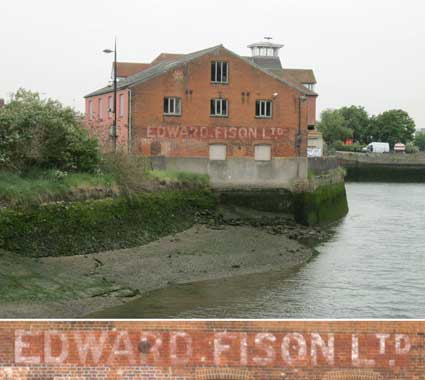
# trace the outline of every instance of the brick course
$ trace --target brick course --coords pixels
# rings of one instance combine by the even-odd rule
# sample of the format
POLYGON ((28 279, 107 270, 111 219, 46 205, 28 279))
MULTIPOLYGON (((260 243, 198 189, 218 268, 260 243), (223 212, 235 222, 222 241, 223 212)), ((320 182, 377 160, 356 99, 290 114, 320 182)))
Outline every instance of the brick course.
POLYGON ((363 321, 328 322, 313 321, 179 321, 53 322, 0 322, 0 379, 86 380, 97 379, 123 380, 128 379, 243 380, 265 379, 366 380, 425 379, 425 322, 413 321, 395 322, 363 321))

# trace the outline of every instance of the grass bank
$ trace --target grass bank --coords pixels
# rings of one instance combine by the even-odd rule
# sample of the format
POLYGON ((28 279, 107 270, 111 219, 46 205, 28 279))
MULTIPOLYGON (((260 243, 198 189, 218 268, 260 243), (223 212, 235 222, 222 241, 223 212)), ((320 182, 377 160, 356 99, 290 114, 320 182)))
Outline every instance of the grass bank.
MULTIPOLYGON (((120 196, 121 190, 117 178, 111 173, 67 173, 56 170, 37 171, 39 170, 22 175, 6 171, 0 171, 0 207, 20 207, 32 206, 52 202, 62 201, 67 202, 120 196)), ((208 186, 209 180, 208 176, 190 173, 169 171, 152 170, 133 177, 141 184, 140 190, 145 190, 149 191, 168 188, 204 188, 208 186)))
POLYGON ((61 256, 82 254, 141 245, 165 235, 183 230, 190 227, 195 221, 197 212, 216 208, 215 196, 207 189, 180 189, 140 193, 134 195, 130 197, 122 197, 66 203, 62 202, 16 208, 7 208, 0 210, 0 247, 27 256, 39 257, 46 256, 61 256))
POLYGON ((0 171, 0 206, 6 207, 27 206, 55 201, 63 201, 81 199, 87 197, 96 198, 108 196, 112 195, 116 190, 112 176, 105 174, 97 175, 86 173, 71 173, 67 174, 60 171, 51 170, 48 171, 29 173, 25 175, 19 175, 15 173, 4 171, 0 171))

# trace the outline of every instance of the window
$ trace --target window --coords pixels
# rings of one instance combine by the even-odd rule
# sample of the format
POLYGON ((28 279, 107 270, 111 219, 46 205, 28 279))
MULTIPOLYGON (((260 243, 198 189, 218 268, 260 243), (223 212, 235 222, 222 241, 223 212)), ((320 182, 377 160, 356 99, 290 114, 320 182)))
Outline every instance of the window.
POLYGON ((164 97, 164 114, 167 115, 181 115, 181 98, 175 97, 164 97))
POLYGON ((272 101, 270 100, 257 100, 256 103, 256 117, 259 118, 271 118, 272 116, 272 101))
POLYGON ((226 160, 227 150, 227 149, 226 145, 222 144, 213 144, 209 146, 209 159, 212 160, 222 160, 220 161, 226 160))
POLYGON ((210 115, 213 116, 224 117, 228 116, 228 103, 227 99, 211 99, 210 106, 210 115))
POLYGON ((302 84, 310 90, 310 91, 314 91, 314 84, 312 83, 304 83, 302 84))
POLYGON ((91 100, 89 100, 88 107, 88 115, 89 119, 92 119, 93 117, 93 101, 91 100))
POLYGON ((271 159, 271 146, 269 145, 255 145, 255 160, 258 161, 270 161, 271 159))
POLYGON ((119 116, 122 117, 124 116, 124 96, 122 93, 119 97, 119 116))
POLYGON ((98 100, 98 118, 101 119, 103 118, 103 100, 104 99, 100 98, 98 100))
POLYGON ((213 61, 211 64, 211 82, 216 83, 228 83, 228 63, 223 61, 213 61))
POLYGON ((109 118, 112 118, 113 104, 112 96, 109 96, 108 99, 108 114, 109 118))

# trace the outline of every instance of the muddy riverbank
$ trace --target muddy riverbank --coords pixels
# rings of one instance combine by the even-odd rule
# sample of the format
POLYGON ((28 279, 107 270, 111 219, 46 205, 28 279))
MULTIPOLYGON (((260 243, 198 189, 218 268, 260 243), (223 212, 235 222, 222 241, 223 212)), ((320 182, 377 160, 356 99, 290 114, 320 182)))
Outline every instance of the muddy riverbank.
POLYGON ((236 277, 242 275, 290 269, 304 264, 314 256, 315 252, 310 243, 327 238, 323 230, 298 225, 290 217, 269 213, 232 208, 224 210, 219 218, 205 215, 200 222, 191 228, 138 247, 77 256, 38 258, 26 258, 4 251, 0 252, 0 318, 77 318, 87 316, 106 308, 121 305, 143 296, 147 292, 175 285, 207 280, 236 277))

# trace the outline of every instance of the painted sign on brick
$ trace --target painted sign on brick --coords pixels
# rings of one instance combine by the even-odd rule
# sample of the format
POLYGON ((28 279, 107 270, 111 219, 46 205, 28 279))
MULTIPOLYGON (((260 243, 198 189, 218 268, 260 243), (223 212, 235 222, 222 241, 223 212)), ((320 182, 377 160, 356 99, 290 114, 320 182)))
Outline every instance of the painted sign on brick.
POLYGON ((37 364, 60 365, 67 364, 88 366, 109 365, 141 365, 174 366, 195 365, 281 367, 341 366, 350 367, 383 367, 406 366, 408 355, 411 349, 410 337, 406 334, 332 334, 291 332, 286 334, 267 332, 250 333, 221 331, 197 333, 196 334, 185 331, 172 331, 168 332, 124 330, 91 332, 83 331, 54 331, 16 330, 15 335, 15 363, 22 365, 32 365, 37 364))
POLYGON ((425 322, 328 322, 216 321, 70 322, 0 322, 0 380, 12 379, 23 380, 128 380, 133 379, 166 380, 287 380, 291 379, 306 380, 421 380, 425 372, 425 322))
POLYGON ((201 126, 191 126, 169 125, 168 126, 148 127, 143 130, 143 137, 154 139, 210 139, 233 140, 272 140, 281 139, 288 136, 286 129, 278 127, 229 127, 217 126, 213 127, 201 126))

